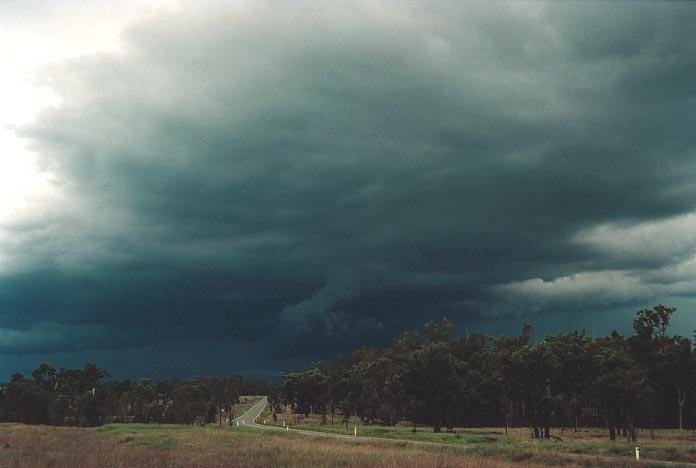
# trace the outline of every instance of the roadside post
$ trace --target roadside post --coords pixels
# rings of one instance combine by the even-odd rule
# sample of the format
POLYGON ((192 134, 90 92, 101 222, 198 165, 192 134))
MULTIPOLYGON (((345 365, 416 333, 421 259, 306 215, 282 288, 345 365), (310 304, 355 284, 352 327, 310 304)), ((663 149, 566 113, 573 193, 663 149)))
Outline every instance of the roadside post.
POLYGON ((639 461, 640 459, 640 449, 639 447, 635 447, 635 457, 636 461, 639 461))
POLYGON ((357 426, 354 426, 354 437, 357 437, 357 426))

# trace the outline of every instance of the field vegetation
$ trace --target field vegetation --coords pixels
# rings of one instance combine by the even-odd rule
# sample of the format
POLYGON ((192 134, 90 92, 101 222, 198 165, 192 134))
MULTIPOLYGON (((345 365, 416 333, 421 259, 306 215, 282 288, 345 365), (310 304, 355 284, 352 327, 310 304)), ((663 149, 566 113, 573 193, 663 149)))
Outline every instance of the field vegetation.
MULTIPOLYGON (((96 428, 62 427, 0 423, 0 467, 120 467, 143 466, 153 467, 226 466, 323 466, 456 467, 569 466, 634 466, 632 443, 624 441, 609 442, 599 430, 588 429, 573 435, 563 442, 532 439, 526 429, 513 429, 506 435, 498 429, 462 429, 459 438, 452 434, 421 431, 414 434, 407 427, 359 427, 359 434, 377 437, 389 437, 401 440, 387 441, 354 441, 302 434, 282 430, 264 431, 243 427, 196 426, 169 424, 112 424, 96 428), (448 446, 414 444, 409 441, 452 443, 448 446)), ((683 431, 658 430, 654 441, 641 445, 643 459, 687 462, 696 460, 693 435, 683 431)), ((318 419, 305 421, 298 428, 319 430, 318 419)), ((321 430, 345 433, 345 428, 321 426, 321 430)), ((648 466, 664 466, 656 461, 648 466)))
POLYGON ((18 424, 0 424, 0 467, 35 467, 40 466, 61 467, 188 467, 195 466, 218 467, 242 466, 255 467, 357 466, 410 467, 494 467, 531 466, 534 460, 529 460, 520 464, 465 453, 455 448, 423 447, 376 442, 360 443, 299 435, 294 433, 261 431, 240 427, 197 426, 146 424, 114 424, 96 428, 33 426, 18 424))
POLYGON ((635 447, 639 445, 642 461, 655 462, 655 466, 660 466, 660 461, 686 463, 696 463, 696 433, 690 430, 666 429, 653 430, 653 439, 643 430, 639 430, 640 443, 622 439, 614 441, 607 440, 605 428, 584 428, 577 431, 553 427, 551 433, 558 436, 549 440, 534 438, 531 428, 509 428, 506 435, 504 428, 454 428, 453 432, 433 432, 431 428, 421 426, 413 433, 411 425, 399 424, 392 426, 365 424, 358 418, 349 418, 348 428, 343 424, 322 424, 321 414, 306 417, 285 411, 278 414, 276 422, 272 419, 269 411, 265 409, 258 421, 281 428, 286 424, 295 429, 353 436, 355 428, 359 436, 448 445, 460 448, 463 453, 472 456, 492 457, 497 460, 514 461, 523 460, 543 464, 583 463, 609 465, 616 463, 631 463, 635 456, 635 447))

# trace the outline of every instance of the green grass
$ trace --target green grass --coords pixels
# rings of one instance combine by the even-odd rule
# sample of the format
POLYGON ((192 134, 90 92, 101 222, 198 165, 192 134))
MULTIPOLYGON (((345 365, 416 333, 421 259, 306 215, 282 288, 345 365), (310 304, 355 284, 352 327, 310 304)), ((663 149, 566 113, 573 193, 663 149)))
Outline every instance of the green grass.
POLYGON ((403 427, 395 427, 356 425, 349 425, 347 430, 345 426, 313 425, 308 425, 300 424, 296 426, 291 426, 292 428, 299 429, 347 435, 354 435, 354 427, 358 426, 358 435, 360 436, 423 442, 454 444, 457 445, 466 444, 483 441, 491 432, 485 431, 478 432, 474 431, 461 432, 456 434, 444 432, 439 433, 429 432, 423 429, 413 433, 411 429, 403 427))
MULTIPOLYGON (((393 441, 348 441, 318 436, 311 436, 291 431, 264 431, 244 426, 236 427, 130 424, 114 424, 99 428, 86 428, 31 426, 15 424, 0 424, 0 466, 19 467, 51 466, 55 468, 94 467, 100 468, 123 467, 243 466, 260 467, 353 466, 362 467, 375 466, 399 468, 420 468, 432 466, 478 468, 514 468, 538 466, 626 466, 632 464, 627 456, 610 461, 594 459, 595 451, 626 450, 632 444, 621 442, 612 443, 591 438, 597 435, 585 435, 582 443, 587 453, 582 459, 563 452, 574 445, 570 442, 534 441, 524 437, 525 430, 513 430, 507 439, 500 431, 488 429, 460 431, 470 441, 449 446, 417 445, 404 439, 393 441), (497 436, 496 442, 484 437, 492 435, 497 436)), ((692 452, 693 442, 685 437, 664 436, 650 447, 663 450, 655 452, 679 457, 692 452), (675 440, 683 442, 684 447, 671 445, 675 440)), ((390 431, 404 435, 411 435, 407 427, 384 428, 372 426, 373 434, 389 435, 390 431)), ((447 437, 453 434, 435 434, 423 430, 414 435, 422 440, 434 437, 447 437)), ((368 430, 366 425, 358 430, 368 430)))
MULTIPOLYGON (((411 427, 402 425, 394 426, 362 425, 355 417, 348 425, 348 429, 340 423, 333 426, 320 424, 320 417, 315 415, 305 418, 283 413, 274 424, 281 427, 284 420, 288 421, 292 429, 351 435, 357 426, 358 436, 404 441, 395 446, 407 446, 408 441, 425 442, 450 445, 460 448, 466 455, 489 457, 509 461, 551 465, 576 464, 596 456, 614 459, 619 464, 629 463, 633 460, 635 445, 641 446, 641 459, 647 462, 651 461, 696 462, 695 437, 689 436, 687 432, 666 431, 660 432, 655 440, 647 439, 648 431, 643 431, 638 443, 624 440, 609 441, 605 430, 601 428, 587 429, 580 432, 564 431, 563 436, 564 441, 532 439, 527 428, 513 428, 507 436, 503 430, 485 428, 481 429, 459 428, 453 433, 435 433, 429 428, 419 427, 417 432, 411 432, 411 427)), ((264 411, 261 420, 265 418, 267 423, 271 424, 272 420, 268 412, 264 411)), ((553 434, 560 435, 560 429, 556 429, 553 434)))
POLYGON ((194 428, 181 425, 129 424, 113 424, 98 428, 96 431, 108 434, 114 437, 118 437, 121 442, 126 443, 131 443, 151 449, 160 450, 173 449, 177 444, 176 439, 169 433, 175 433, 185 431, 196 430, 194 428))
POLYGON ((356 418, 349 420, 348 427, 342 424, 332 424, 321 425, 318 416, 311 416, 294 424, 293 419, 285 415, 279 415, 277 420, 274 424, 266 406, 258 421, 264 421, 268 424, 282 427, 284 418, 290 424, 291 428, 312 431, 349 435, 354 435, 354 428, 357 427, 357 432, 359 436, 401 440, 459 445, 481 442, 485 442, 492 438, 498 438, 503 435, 503 431, 487 429, 459 429, 454 433, 443 432, 434 433, 431 428, 418 427, 416 432, 412 432, 412 426, 389 426, 365 425, 356 418))

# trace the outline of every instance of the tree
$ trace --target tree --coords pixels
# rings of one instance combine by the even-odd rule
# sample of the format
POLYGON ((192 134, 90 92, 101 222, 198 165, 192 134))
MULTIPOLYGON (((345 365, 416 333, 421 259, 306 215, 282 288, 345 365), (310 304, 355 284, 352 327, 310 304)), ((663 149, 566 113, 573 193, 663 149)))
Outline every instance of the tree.
POLYGON ((590 384, 594 372, 593 367, 591 349, 591 340, 585 334, 584 330, 580 332, 565 332, 555 336, 547 337, 545 341, 558 361, 558 369, 552 379, 552 386, 562 402, 562 411, 567 422, 577 431, 582 413, 589 405, 591 388, 590 384))
POLYGON ((637 335, 630 340, 630 345, 635 360, 641 363, 648 372, 652 387, 656 390, 658 397, 657 402, 672 402, 663 406, 666 414, 675 415, 678 427, 683 430, 684 424, 684 409, 690 389, 696 381, 691 340, 678 336, 670 337, 667 333, 671 318, 676 311, 676 307, 669 307, 659 304, 650 309, 639 310, 633 325, 637 335))
POLYGON ((435 432, 440 432, 443 424, 451 411, 455 411, 455 396, 460 390, 459 382, 460 368, 459 364, 451 352, 449 343, 437 342, 429 342, 410 354, 405 368, 405 391, 411 398, 416 406, 422 406, 427 413, 431 426, 435 432))
POLYGON ((301 413, 308 417, 312 411, 317 412, 325 415, 326 405, 329 399, 327 389, 327 376, 323 373, 319 367, 315 366, 311 368, 301 372, 285 374, 282 377, 283 381, 282 386, 283 390, 284 402, 291 405, 297 413, 301 413))
POLYGON ((678 429, 684 429, 684 406, 689 395, 689 390, 693 388, 696 380, 694 365, 694 358, 691 341, 682 337, 676 336, 668 340, 664 348, 664 357, 662 371, 668 381, 671 382, 676 398, 676 405, 678 417, 678 429))
POLYGON ((550 438, 550 432, 551 418, 558 402, 552 391, 552 379, 559 372, 560 362, 553 352, 553 347, 545 341, 533 346, 527 345, 514 352, 511 357, 511 372, 513 384, 513 394, 526 403, 531 418, 531 424, 535 438, 542 437, 546 439, 550 438))
POLYGON ((6 402, 10 409, 9 416, 12 421, 30 424, 44 424, 48 423, 48 410, 51 400, 49 391, 37 385, 34 381, 27 379, 20 373, 16 373, 12 377, 7 386, 6 395, 6 402))
POLYGON ((671 317, 676 310, 676 307, 667 307, 659 303, 651 309, 644 309, 637 312, 637 317, 634 321, 634 329, 639 337, 645 339, 652 339, 656 341, 660 344, 666 339, 666 333, 671 317))
POLYGON ((197 421, 207 419, 209 410, 208 401, 205 394, 205 390, 200 382, 180 381, 175 386, 173 394, 172 416, 174 421, 181 424, 193 424, 197 421))
POLYGON ((600 339, 596 341, 593 355, 594 363, 597 369, 597 375, 593 383, 597 399, 603 406, 606 412, 610 439, 615 440, 617 432, 623 428, 628 439, 636 441, 635 422, 637 413, 642 403, 648 401, 647 396, 651 390, 645 368, 631 359, 626 350, 626 342, 615 331, 610 339, 600 339))

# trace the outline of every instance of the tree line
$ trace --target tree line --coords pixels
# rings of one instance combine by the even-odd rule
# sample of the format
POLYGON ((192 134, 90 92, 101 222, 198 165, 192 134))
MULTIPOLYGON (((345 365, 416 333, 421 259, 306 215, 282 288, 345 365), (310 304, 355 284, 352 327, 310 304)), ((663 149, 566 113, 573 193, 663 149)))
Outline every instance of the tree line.
POLYGON ((143 379, 137 382, 129 380, 107 380, 109 373, 89 362, 81 369, 56 369, 50 364, 44 363, 32 370, 30 378, 16 372, 8 383, 0 385, 0 422, 17 422, 33 424, 93 426, 116 422, 200 424, 234 418, 233 409, 240 395, 266 395, 272 384, 264 380, 246 380, 236 375, 216 378, 199 378, 191 380, 159 380, 143 379))
POLYGON ((550 427, 579 429, 583 426, 606 427, 611 441, 620 435, 635 441, 637 427, 651 429, 661 427, 683 428, 696 426, 696 363, 692 339, 667 333, 670 320, 677 308, 658 305, 637 312, 631 336, 626 337, 616 331, 607 336, 591 338, 583 331, 564 332, 532 343, 532 327, 526 323, 517 337, 473 334, 456 338, 452 323, 444 317, 440 323, 428 322, 422 332, 412 331, 403 333, 386 349, 362 348, 339 357, 335 363, 321 362, 300 371, 282 375, 282 383, 268 395, 274 418, 284 405, 289 405, 293 412, 306 415, 321 414, 323 425, 339 414, 346 425, 351 415, 358 416, 363 423, 392 425, 404 420, 414 426, 427 424, 436 432, 467 426, 528 426, 535 438, 551 438, 550 427))

